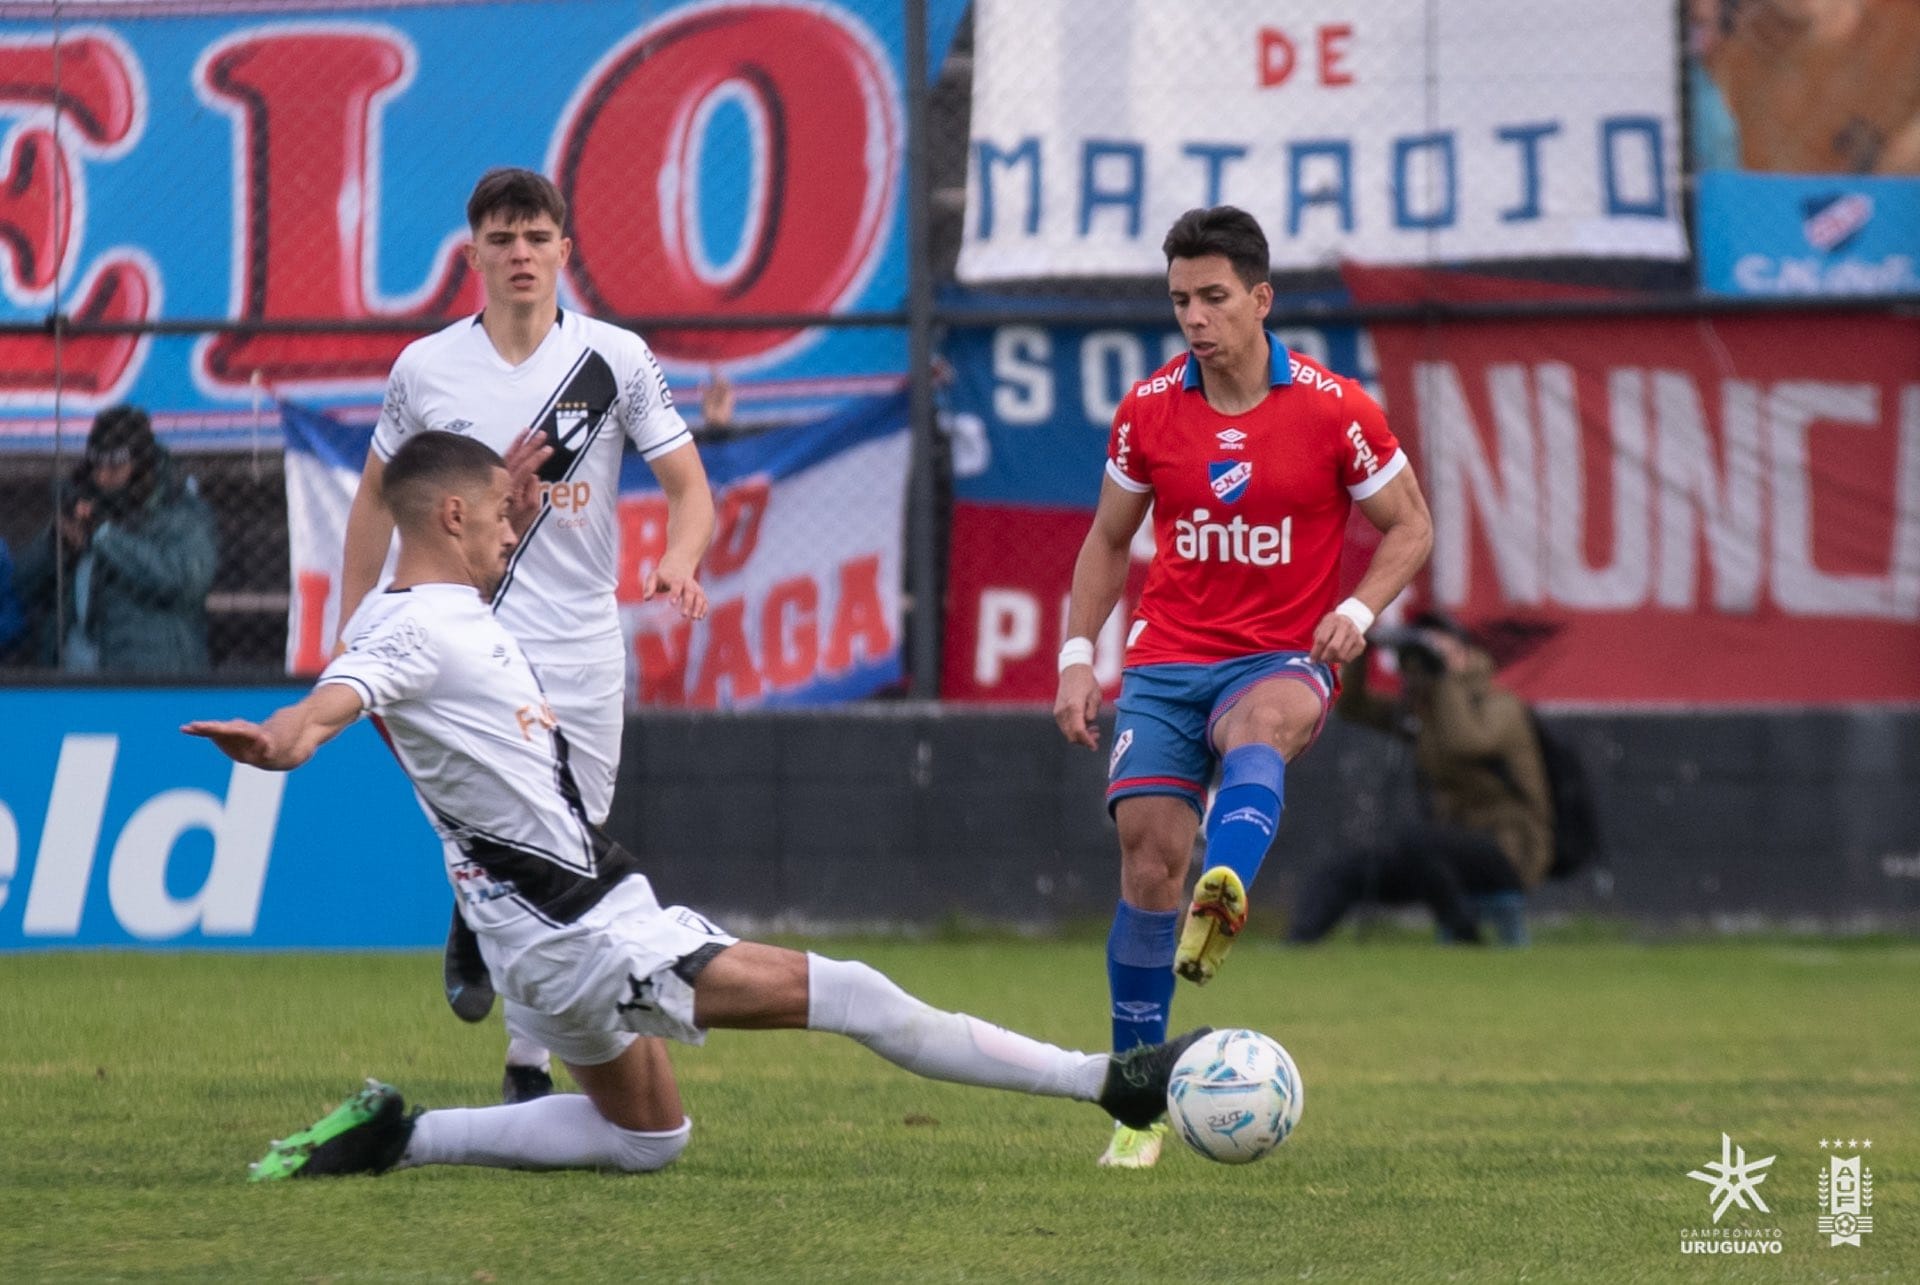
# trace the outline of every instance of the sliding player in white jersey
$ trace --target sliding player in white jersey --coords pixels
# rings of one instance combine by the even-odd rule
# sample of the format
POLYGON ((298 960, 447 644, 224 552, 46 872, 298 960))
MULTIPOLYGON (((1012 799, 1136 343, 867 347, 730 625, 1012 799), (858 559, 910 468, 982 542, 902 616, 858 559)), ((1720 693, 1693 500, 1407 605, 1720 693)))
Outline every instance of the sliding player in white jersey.
MULTIPOLYGON (((573 768, 588 819, 602 825, 610 810, 620 754, 627 666, 615 602, 618 492, 623 448, 629 441, 654 471, 669 503, 665 553, 644 579, 644 595, 663 594, 691 619, 705 615, 706 601, 693 574, 713 531, 713 502, 700 459, 653 355, 639 335, 557 307, 558 277, 570 254, 564 198, 548 179, 530 170, 502 169, 485 174, 470 197, 468 263, 486 285, 486 310, 409 345, 396 361, 348 525, 341 617, 345 621, 375 585, 392 540, 393 522, 381 502, 385 464, 408 438, 428 429, 474 437, 506 456, 524 492, 536 500, 492 609, 529 657, 569 731, 573 768)), ((449 1003, 464 1020, 480 1021, 493 1006, 493 993, 475 944, 456 912, 447 947, 445 975, 449 1003)), ((517 1038, 509 1044, 502 1096, 513 1102, 552 1090, 546 1049, 517 1038)))
POLYGON ((1068 1051, 914 999, 868 966, 737 940, 690 909, 660 906, 634 859, 589 823, 570 766, 570 745, 519 645, 486 603, 509 574, 517 539, 508 518, 510 481, 502 458, 472 439, 431 431, 416 435, 387 462, 385 497, 400 526, 400 554, 391 586, 362 605, 346 629, 348 648, 325 669, 312 693, 258 725, 244 720, 190 722, 182 731, 209 739, 236 761, 268 770, 292 770, 367 710, 377 717, 439 834, 459 910, 477 936, 512 1032, 556 1050, 582 1090, 497 1107, 407 1113, 399 1092, 374 1080, 317 1124, 274 1146, 253 1169, 256 1180, 362 1173, 426 1164, 654 1170, 674 1161, 691 1132, 660 1036, 698 1045, 710 1027, 822 1029, 850 1036, 901 1067, 930 1078, 1097 1103, 1119 1122, 1141 1128, 1164 1111, 1167 1082, 1176 1057, 1203 1032, 1113 1056, 1068 1051))

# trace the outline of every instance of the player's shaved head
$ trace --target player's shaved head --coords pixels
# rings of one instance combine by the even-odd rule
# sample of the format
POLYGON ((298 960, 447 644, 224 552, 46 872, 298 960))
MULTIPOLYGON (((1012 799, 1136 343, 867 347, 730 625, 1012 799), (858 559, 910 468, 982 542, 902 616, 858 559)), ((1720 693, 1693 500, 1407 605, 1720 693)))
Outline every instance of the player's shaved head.
POLYGON ((506 223, 513 224, 547 216, 559 227, 565 229, 568 204, 556 186, 542 174, 522 168, 497 168, 483 175, 470 196, 467 211, 470 229, 476 233, 489 217, 498 216, 506 223))
POLYGON ((408 439, 386 464, 382 480, 382 495, 398 526, 412 528, 432 520, 443 496, 457 494, 471 498, 482 495, 491 487, 496 471, 505 469, 505 462, 495 451, 476 439, 441 431, 422 432, 408 439))
POLYGON ((1228 205, 1191 209, 1177 219, 1164 239, 1163 250, 1170 265, 1176 259, 1192 259, 1218 255, 1225 258, 1242 284, 1250 289, 1270 278, 1270 258, 1268 242, 1257 220, 1244 210, 1228 205))

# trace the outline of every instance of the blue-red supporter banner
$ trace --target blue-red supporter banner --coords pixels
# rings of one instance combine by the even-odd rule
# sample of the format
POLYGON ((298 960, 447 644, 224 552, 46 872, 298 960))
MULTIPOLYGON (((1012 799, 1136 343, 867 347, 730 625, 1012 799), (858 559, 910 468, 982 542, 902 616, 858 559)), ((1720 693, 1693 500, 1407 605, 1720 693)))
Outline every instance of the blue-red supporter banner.
MULTIPOLYGON (((859 401, 824 421, 700 447, 718 506, 716 535, 698 574, 711 604, 705 621, 686 622, 665 601, 641 602, 641 584, 665 549, 667 505, 646 463, 630 455, 622 467, 615 588, 628 655, 628 697, 635 705, 742 708, 833 703, 868 696, 899 680, 902 670, 902 554, 909 454, 906 394, 859 401)), ((317 673, 338 630, 338 572, 348 510, 372 434, 291 403, 284 408, 287 489, 293 586, 289 615, 288 667, 293 673, 317 673)))
MULTIPOLYGON (((949 554, 941 694, 954 700, 1051 701, 1074 561, 1098 499, 1112 414, 1130 386, 1185 349, 1178 329, 1166 327, 1032 326, 957 329, 944 346, 955 373, 946 419, 952 443, 955 495, 949 554)), ((1351 326, 1276 330, 1288 347, 1371 384, 1374 360, 1361 332, 1351 326)), ((1151 523, 1142 523, 1125 600, 1097 640, 1096 670, 1110 686, 1118 681, 1126 608, 1135 600, 1153 551, 1151 523)))
MULTIPOLYGON (((188 448, 273 443, 275 397, 292 397, 370 423, 391 360, 414 333, 478 308, 482 295, 462 256, 467 193, 487 168, 518 164, 547 172, 570 202, 573 253, 562 280, 562 303, 606 317, 835 313, 900 309, 905 289, 904 16, 899 0, 505 3, 170 2, 3 6, 0 53, 0 323, 39 327, 52 314, 128 327, 119 333, 0 335, 0 449, 47 450, 57 431, 82 434, 93 409, 123 399, 150 406, 163 440, 188 448), (144 335, 136 325, 187 319, 356 324, 354 333, 144 335)), ((661 329, 647 335, 683 399, 717 365, 736 379, 742 419, 810 417, 898 385, 905 365, 905 335, 891 329, 661 329)), ((965 7, 963 0, 929 0, 930 65, 938 67, 965 7)))

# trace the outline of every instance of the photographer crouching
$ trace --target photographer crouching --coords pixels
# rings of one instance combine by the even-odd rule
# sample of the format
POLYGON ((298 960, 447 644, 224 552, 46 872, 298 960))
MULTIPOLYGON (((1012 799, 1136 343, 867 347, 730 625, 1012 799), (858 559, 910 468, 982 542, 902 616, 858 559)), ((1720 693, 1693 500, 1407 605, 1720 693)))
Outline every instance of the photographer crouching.
POLYGON ((1395 650, 1403 687, 1397 700, 1368 689, 1366 656, 1345 667, 1336 710, 1344 717, 1411 742, 1424 820, 1403 827, 1384 845, 1348 853, 1304 876, 1288 938, 1299 943, 1319 942, 1357 903, 1424 904, 1431 909, 1444 937, 1464 944, 1482 941, 1476 903, 1505 903, 1512 912, 1502 940, 1525 940, 1517 911, 1521 894, 1546 878, 1553 859, 1553 810, 1545 764, 1526 704, 1519 696, 1494 682, 1492 659, 1465 628, 1441 613, 1429 611, 1407 628, 1376 627, 1369 641, 1395 650))
POLYGON ((156 440, 146 411, 122 404, 99 412, 90 427, 83 461, 57 493, 55 516, 47 528, 23 550, 17 573, 18 593, 34 621, 34 662, 70 673, 194 673, 208 665, 206 602, 216 565, 215 520, 189 479, 179 474, 170 454, 156 440))

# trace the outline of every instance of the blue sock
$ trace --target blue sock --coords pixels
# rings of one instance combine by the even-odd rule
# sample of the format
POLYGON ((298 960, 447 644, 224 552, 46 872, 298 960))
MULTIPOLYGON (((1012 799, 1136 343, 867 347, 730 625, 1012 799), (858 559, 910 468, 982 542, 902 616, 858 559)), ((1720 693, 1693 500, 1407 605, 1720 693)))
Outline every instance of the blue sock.
POLYGON ((1221 782, 1206 824, 1207 843, 1203 869, 1224 865, 1234 870, 1245 887, 1250 890, 1273 838, 1283 808, 1285 761, 1276 749, 1262 742, 1238 747, 1223 756, 1221 782))
POLYGON ((1175 976, 1172 969, 1181 917, 1178 909, 1161 912, 1139 910, 1122 899, 1117 906, 1107 946, 1107 958, 1112 1008, 1113 1051, 1121 1052, 1141 1044, 1160 1043, 1166 1038, 1169 1010, 1175 986, 1175 976))

